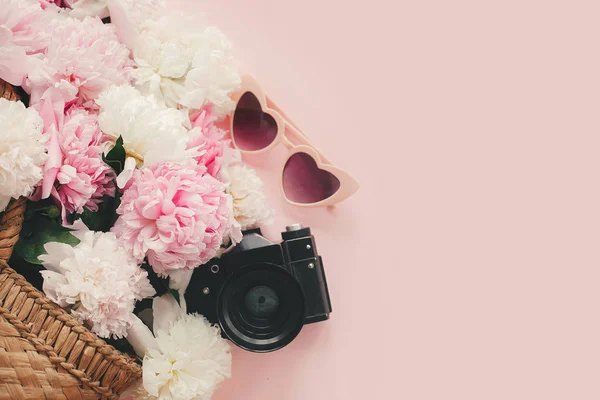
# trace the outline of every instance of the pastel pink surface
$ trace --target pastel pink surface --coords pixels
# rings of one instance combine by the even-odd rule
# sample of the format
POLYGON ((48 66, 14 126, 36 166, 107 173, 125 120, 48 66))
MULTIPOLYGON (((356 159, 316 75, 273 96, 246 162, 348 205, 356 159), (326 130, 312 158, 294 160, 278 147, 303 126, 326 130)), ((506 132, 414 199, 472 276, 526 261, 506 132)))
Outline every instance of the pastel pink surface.
POLYGON ((188 0, 188 10, 202 10, 232 38, 246 70, 256 76, 270 97, 295 121, 327 157, 356 176, 362 186, 357 194, 333 209, 300 209, 287 204, 280 195, 279 176, 286 150, 277 148, 265 159, 245 159, 260 171, 278 215, 269 235, 275 240, 286 223, 301 222, 312 227, 326 267, 334 309, 330 322, 308 326, 288 348, 262 356, 235 350, 233 378, 218 391, 214 400, 451 399, 469 400, 544 399, 600 399, 600 326, 598 322, 599 286, 600 194, 598 189, 600 81, 598 2, 510 1, 501 2, 459 1, 395 2, 391 1, 241 0, 202 2, 188 0))

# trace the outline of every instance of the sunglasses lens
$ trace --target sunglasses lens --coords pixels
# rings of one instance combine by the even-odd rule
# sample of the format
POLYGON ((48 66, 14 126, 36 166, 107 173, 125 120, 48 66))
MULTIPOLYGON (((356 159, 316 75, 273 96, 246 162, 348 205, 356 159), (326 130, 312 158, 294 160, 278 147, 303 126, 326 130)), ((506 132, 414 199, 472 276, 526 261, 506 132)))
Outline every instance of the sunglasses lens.
POLYGON ((239 99, 233 118, 233 127, 232 134, 236 144, 241 150, 252 151, 260 150, 265 148, 275 140, 277 133, 277 126, 276 122, 272 116, 263 112, 259 101, 253 93, 247 92, 239 99))
POLYGON ((319 202, 328 198, 338 191, 340 187, 340 182, 334 175, 327 171, 319 169, 315 161, 309 154, 303 152, 299 152, 292 155, 287 162, 284 168, 283 175, 283 187, 286 197, 292 202, 304 204, 310 204, 319 202))

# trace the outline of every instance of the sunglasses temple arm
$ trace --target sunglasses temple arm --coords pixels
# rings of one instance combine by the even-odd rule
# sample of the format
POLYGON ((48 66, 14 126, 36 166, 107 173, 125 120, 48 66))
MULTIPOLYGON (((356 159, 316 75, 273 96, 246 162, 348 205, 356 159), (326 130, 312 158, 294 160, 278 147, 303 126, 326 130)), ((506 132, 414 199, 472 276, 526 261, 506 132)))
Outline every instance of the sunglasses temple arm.
POLYGON ((300 132, 301 131, 300 129, 290 118, 271 98, 267 97, 267 106, 272 109, 278 112, 286 121, 289 125, 293 126, 296 130, 300 132))
POLYGON ((267 103, 268 107, 278 112, 284 119, 287 125, 286 130, 286 138, 288 143, 292 148, 294 145, 293 140, 297 144, 309 146, 316 150, 320 157, 322 162, 329 163, 326 157, 316 147, 310 140, 300 129, 276 103, 267 97, 267 103), (291 137, 292 141, 289 141, 291 137))

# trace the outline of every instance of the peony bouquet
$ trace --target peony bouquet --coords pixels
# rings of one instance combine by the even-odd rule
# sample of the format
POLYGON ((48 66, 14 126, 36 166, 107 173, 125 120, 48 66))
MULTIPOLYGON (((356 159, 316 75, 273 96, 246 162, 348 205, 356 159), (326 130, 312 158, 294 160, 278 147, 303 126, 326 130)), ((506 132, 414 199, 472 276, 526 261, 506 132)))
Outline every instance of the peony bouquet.
POLYGON ((230 375, 231 357, 228 344, 221 338, 220 331, 199 315, 187 314, 183 295, 193 270, 239 243, 244 229, 271 222, 272 215, 256 173, 242 163, 240 154, 232 146, 222 120, 233 111, 231 96, 241 84, 230 41, 219 30, 194 17, 173 12, 160 0, 0 0, 0 79, 14 86, 24 101, 0 100, 0 213, 14 200, 25 197, 28 201, 23 229, 10 263, 40 287, 51 300, 67 310, 101 338, 136 352, 143 361, 143 381, 133 392, 135 399, 209 399, 219 383, 230 375), (135 313, 140 303, 151 304, 152 316, 145 324, 135 313))

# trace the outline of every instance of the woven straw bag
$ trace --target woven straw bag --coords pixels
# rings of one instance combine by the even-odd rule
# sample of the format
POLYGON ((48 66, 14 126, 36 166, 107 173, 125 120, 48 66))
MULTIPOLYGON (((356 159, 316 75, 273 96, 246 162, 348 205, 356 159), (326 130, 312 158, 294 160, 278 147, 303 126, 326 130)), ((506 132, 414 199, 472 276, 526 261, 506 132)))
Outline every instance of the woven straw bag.
MULTIPOLYGON (((0 400, 40 400, 44 399, 67 400, 118 399, 120 394, 141 377, 141 366, 132 358, 118 351, 92 333, 75 318, 49 299, 8 266, 7 262, 18 239, 25 213, 26 199, 12 200, 5 212, 0 213, 0 400)), ((0 96, 17 101, 18 96, 10 85, 0 80, 0 96)))

